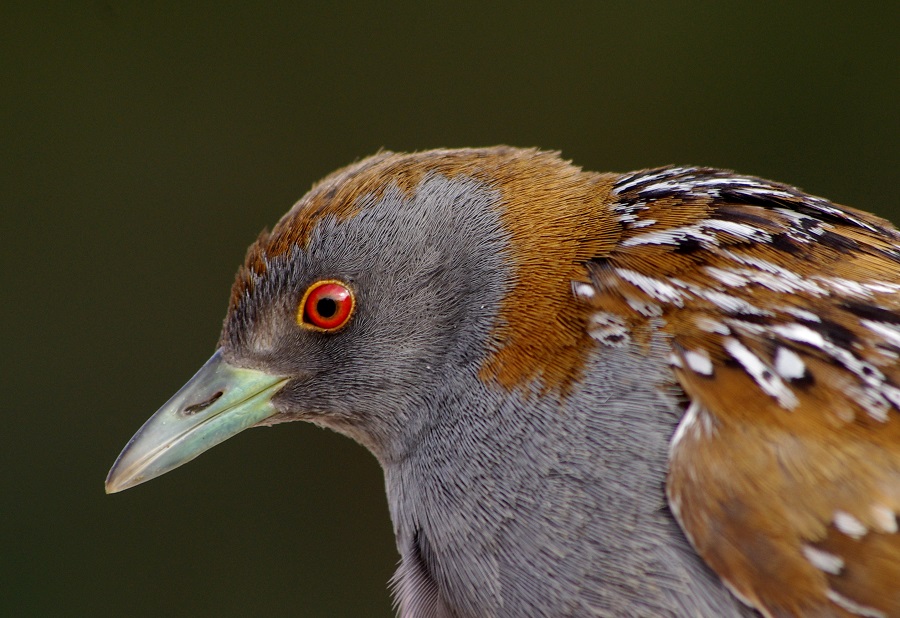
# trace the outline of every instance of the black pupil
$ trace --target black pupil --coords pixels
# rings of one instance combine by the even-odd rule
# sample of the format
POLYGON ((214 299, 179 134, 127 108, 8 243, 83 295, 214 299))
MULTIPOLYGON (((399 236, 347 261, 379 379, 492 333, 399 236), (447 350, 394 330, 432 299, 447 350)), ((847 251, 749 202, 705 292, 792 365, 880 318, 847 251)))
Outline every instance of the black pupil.
POLYGON ((329 318, 334 316, 337 310, 337 304, 335 300, 331 298, 322 298, 316 302, 316 310, 319 315, 324 318, 329 318))

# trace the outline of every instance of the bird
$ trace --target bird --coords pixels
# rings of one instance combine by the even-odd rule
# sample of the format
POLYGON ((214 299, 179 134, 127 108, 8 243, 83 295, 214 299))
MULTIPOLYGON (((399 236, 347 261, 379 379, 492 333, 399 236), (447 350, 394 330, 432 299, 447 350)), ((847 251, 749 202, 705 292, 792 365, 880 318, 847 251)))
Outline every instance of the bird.
POLYGON ((233 285, 220 339, 211 360, 133 436, 108 474, 105 491, 114 493, 157 477, 246 428, 301 420, 335 430, 368 448, 381 465, 400 562, 390 584, 398 614, 405 618, 612 616, 807 616, 883 618, 900 615, 900 232, 886 220, 776 182, 711 167, 667 166, 626 173, 592 173, 548 150, 499 146, 400 153, 381 151, 325 177, 250 246, 233 285))

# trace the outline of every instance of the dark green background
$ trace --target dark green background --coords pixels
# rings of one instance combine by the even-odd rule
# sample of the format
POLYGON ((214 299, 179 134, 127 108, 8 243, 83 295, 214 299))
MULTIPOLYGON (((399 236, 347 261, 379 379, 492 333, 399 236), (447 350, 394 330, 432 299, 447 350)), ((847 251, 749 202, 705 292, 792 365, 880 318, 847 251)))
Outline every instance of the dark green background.
POLYGON ((300 6, 286 10, 150 3, 95 2, 54 9, 4 2, 0 14, 0 216, 2 220, 2 528, 0 614, 122 616, 390 616, 386 584, 397 560, 377 463, 365 450, 334 434, 299 425, 249 431, 170 475, 117 496, 103 495, 104 474, 132 433, 213 351, 235 268, 260 229, 273 223, 319 176, 383 147, 400 150, 504 143, 557 149, 591 170, 625 170, 676 162, 721 166, 785 181, 850 205, 895 217, 898 174, 898 17, 896 4, 810 5, 694 3, 548 4, 543 8, 446 4, 300 6))

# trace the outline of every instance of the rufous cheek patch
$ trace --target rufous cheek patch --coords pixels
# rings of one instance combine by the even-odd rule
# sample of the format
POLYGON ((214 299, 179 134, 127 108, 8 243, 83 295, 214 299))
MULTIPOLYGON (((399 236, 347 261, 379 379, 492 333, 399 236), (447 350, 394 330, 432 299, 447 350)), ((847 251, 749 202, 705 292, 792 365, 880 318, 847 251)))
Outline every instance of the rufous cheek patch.
POLYGON ((609 254, 616 245, 621 231, 606 207, 614 176, 584 172, 552 153, 525 151, 507 160, 500 160, 489 176, 502 193, 502 220, 511 234, 511 252, 515 277, 514 287, 503 301, 495 334, 497 348, 481 369, 481 379, 495 381, 508 388, 535 383, 542 392, 556 389, 563 393, 582 376, 587 356, 595 345, 589 333, 589 322, 594 311, 591 303, 578 301, 572 293, 573 281, 586 281, 585 262, 609 254))

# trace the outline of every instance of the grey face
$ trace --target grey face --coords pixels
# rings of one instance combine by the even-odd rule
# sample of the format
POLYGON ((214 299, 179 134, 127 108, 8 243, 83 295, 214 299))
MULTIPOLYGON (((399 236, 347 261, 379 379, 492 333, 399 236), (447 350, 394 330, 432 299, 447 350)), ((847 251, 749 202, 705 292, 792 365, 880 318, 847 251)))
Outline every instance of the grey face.
POLYGON ((438 175, 425 179, 410 198, 395 187, 388 189, 380 199, 363 200, 359 214, 340 223, 333 217, 323 218, 314 228, 307 247, 270 259, 266 271, 228 315, 222 337, 223 356, 231 364, 291 378, 272 401, 279 413, 264 423, 304 419, 342 431, 370 448, 380 458, 395 456, 408 445, 421 424, 417 416, 426 405, 432 386, 450 363, 454 370, 467 366, 475 374, 487 348, 485 343, 496 319, 494 312, 510 280, 505 264, 507 236, 500 223, 496 193, 470 179, 449 180, 438 175), (333 333, 311 331, 296 324, 297 308, 307 287, 325 278, 343 281, 355 293, 355 311, 346 327, 333 333))

